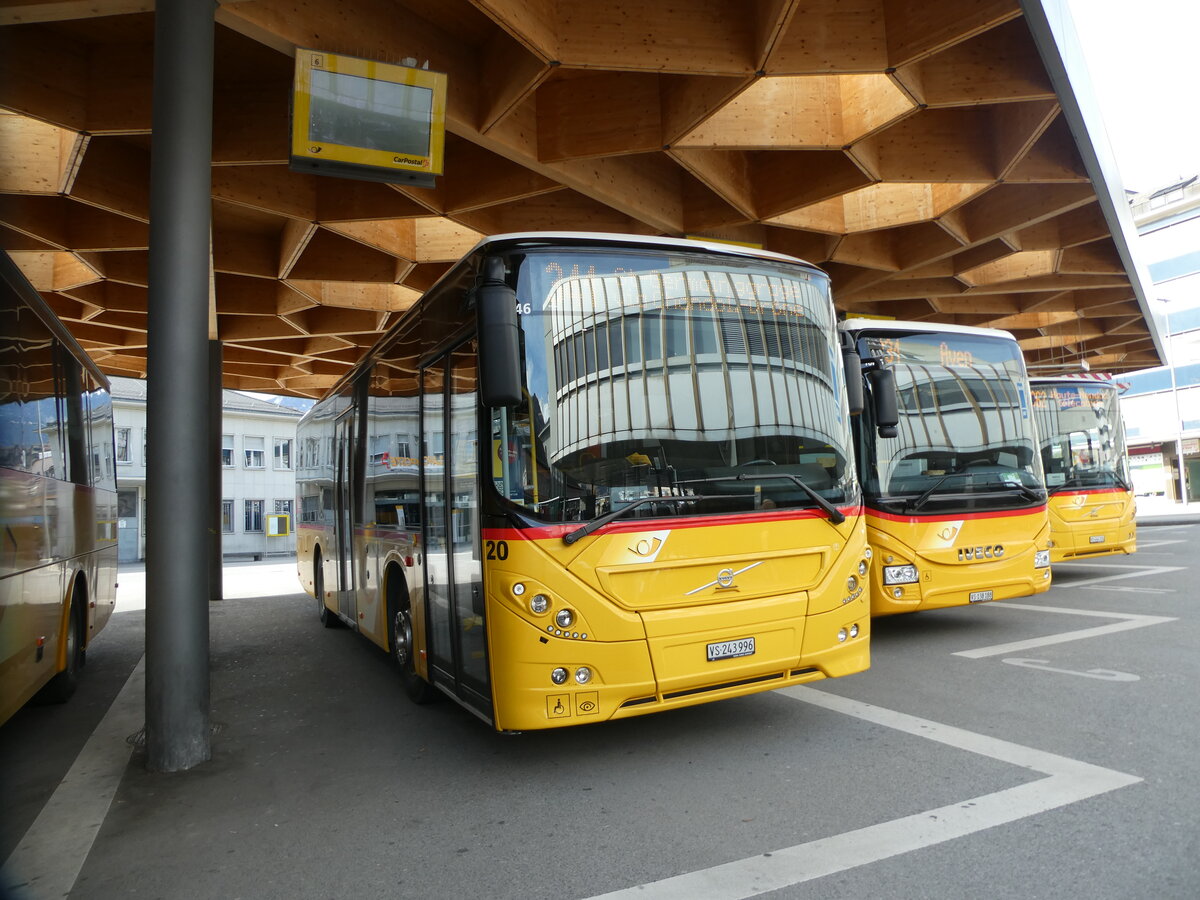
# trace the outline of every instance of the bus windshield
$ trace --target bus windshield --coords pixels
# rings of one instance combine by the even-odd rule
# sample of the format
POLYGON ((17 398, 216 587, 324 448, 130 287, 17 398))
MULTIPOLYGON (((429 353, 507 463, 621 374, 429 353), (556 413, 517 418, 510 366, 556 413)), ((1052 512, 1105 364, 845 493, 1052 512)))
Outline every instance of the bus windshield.
POLYGON ((828 277, 817 270, 781 262, 676 249, 651 251, 558 248, 528 251, 515 259, 526 402, 517 408, 492 410, 492 481, 500 495, 527 515, 549 522, 588 521, 629 507, 622 517, 674 516, 794 508, 827 509, 830 504, 857 503, 859 490, 851 462, 849 420, 828 277))
POLYGON ((1114 387, 1097 383, 1041 383, 1033 388, 1033 404, 1041 445, 1041 457, 1044 468, 1047 488, 1052 492, 1077 488, 1110 487, 1130 488, 1124 432, 1118 405, 1117 392, 1114 387))
POLYGON ((860 337, 859 349, 864 358, 875 357, 894 371, 898 395, 899 421, 897 437, 883 439, 864 429, 864 454, 874 464, 864 467, 863 489, 870 501, 882 503, 889 511, 908 513, 920 511, 943 513, 1021 508, 1045 502, 1041 464, 1036 445, 1025 371, 1018 344, 1008 337, 945 331, 902 332, 883 329, 860 337))

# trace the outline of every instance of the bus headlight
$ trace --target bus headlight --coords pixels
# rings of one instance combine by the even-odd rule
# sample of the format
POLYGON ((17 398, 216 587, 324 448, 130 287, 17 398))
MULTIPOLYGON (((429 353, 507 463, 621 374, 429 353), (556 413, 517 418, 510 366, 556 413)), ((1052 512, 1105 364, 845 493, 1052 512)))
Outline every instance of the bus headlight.
POLYGON ((567 629, 575 620, 575 614, 571 609, 563 608, 558 611, 555 615, 555 622, 560 628, 567 629))
POLYGON ((557 685, 565 684, 569 676, 568 670, 562 667, 558 667, 553 669, 550 676, 553 683, 557 685))
POLYGON ((578 684, 583 685, 589 683, 592 678, 592 673, 589 667, 584 666, 578 668, 575 672, 575 680, 578 684))
POLYGON ((1034 563, 1035 568, 1044 568, 1050 565, 1050 550, 1040 550, 1035 552, 1034 563))
POLYGON ((543 614, 548 610, 550 603, 549 599, 546 595, 539 593, 530 598, 529 605, 531 612, 538 615, 543 614))
POLYGON ((857 637, 860 631, 859 626, 856 622, 855 624, 852 624, 849 630, 849 637, 853 638, 857 637))
POLYGON ((848 631, 844 628, 840 628, 837 634, 837 639, 839 643, 845 642, 848 637, 848 631))
POLYGON ((918 581, 918 572, 916 566, 909 564, 904 565, 888 566, 883 567, 884 584, 889 585, 915 583, 918 581))

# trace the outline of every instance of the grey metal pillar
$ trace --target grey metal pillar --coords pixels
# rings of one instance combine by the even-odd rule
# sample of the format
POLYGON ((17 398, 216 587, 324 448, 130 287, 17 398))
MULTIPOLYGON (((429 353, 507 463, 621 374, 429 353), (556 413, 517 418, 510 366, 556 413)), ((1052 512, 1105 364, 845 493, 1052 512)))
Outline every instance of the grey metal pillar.
POLYGON ((210 758, 209 689, 209 471, 209 301, 214 0, 159 0, 155 8, 148 318, 148 407, 146 669, 146 719, 147 767, 154 771, 180 771, 210 758))
POLYGON ((223 426, 222 345, 220 340, 209 340, 209 398, 208 402, 209 426, 208 466, 210 482, 209 508, 210 514, 209 583, 210 601, 223 601, 223 542, 222 499, 223 492, 221 455, 223 426))

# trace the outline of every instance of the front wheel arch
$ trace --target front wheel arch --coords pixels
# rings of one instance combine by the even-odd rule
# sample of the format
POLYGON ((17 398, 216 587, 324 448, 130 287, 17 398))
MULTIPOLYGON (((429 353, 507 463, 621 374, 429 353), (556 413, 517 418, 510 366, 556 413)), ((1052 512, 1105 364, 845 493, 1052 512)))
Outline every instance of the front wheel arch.
POLYGON ((420 704, 430 703, 438 695, 433 685, 416 671, 416 649, 415 630, 406 579, 398 564, 388 565, 385 574, 385 593, 387 600, 387 632, 389 653, 399 672, 406 693, 413 702, 420 704))

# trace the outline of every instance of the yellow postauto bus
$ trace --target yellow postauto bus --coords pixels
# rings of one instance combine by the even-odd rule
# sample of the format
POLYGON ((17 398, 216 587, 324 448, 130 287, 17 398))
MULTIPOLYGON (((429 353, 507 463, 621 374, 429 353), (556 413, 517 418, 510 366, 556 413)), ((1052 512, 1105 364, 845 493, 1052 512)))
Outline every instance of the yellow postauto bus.
POLYGON ((118 547, 113 423, 108 381, 6 254, 0 252, 0 527, 5 551, 0 556, 0 724, 36 695, 40 700, 65 701, 74 692, 89 645, 111 617, 115 604, 118 547))
POLYGON ((1130 476, 1118 387, 1111 379, 1064 377, 1031 378, 1034 408, 1049 499, 1052 562, 1107 555, 1131 554, 1136 551, 1135 503, 1130 476))
POLYGON ((865 362, 867 401, 856 427, 857 453, 874 568, 870 581, 873 616, 1021 597, 1046 591, 1050 585, 1048 509, 1025 366, 1018 344, 1008 332, 944 324, 851 318, 841 324, 865 362), (880 389, 873 375, 884 370, 894 376, 898 422, 894 429, 878 429, 873 397, 880 389))
POLYGON ((298 571, 326 625, 347 624, 393 655, 409 697, 420 702, 445 693, 500 731, 518 731, 610 720, 863 671, 869 664, 866 539, 853 456, 846 373, 826 274, 791 257, 696 241, 614 235, 534 234, 488 237, 452 268, 300 422, 298 436, 298 571))

